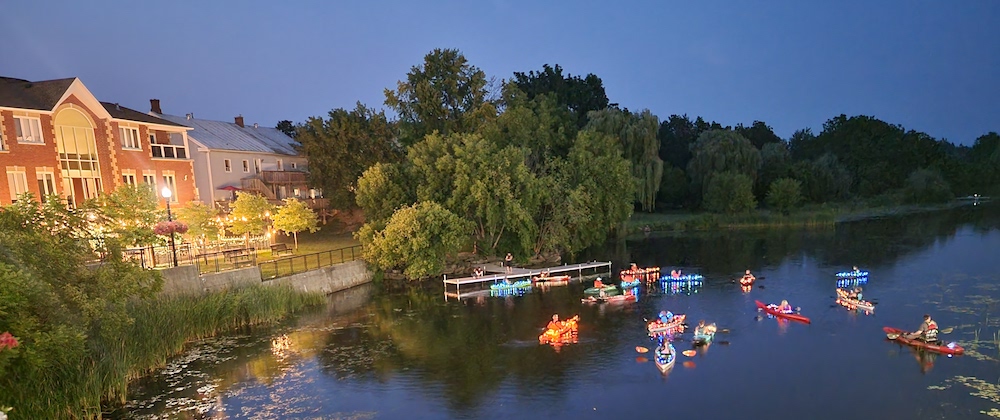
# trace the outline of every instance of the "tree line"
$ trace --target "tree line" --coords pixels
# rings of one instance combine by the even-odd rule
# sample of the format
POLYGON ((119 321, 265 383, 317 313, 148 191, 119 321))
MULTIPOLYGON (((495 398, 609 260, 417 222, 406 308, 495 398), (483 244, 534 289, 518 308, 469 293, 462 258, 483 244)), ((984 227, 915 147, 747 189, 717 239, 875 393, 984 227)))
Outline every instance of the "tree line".
POLYGON ((499 81, 468 62, 459 50, 435 49, 391 89, 384 89, 385 105, 395 118, 359 102, 354 109, 336 109, 296 125, 284 120, 278 124, 296 139, 300 151, 310 159, 310 180, 325 191, 336 208, 361 207, 368 221, 357 234, 369 262, 384 269, 398 268, 414 279, 437 273, 446 256, 466 248, 489 255, 512 251, 521 259, 548 253, 574 252, 604 240, 636 211, 651 212, 666 209, 702 210, 720 213, 745 213, 759 208, 788 213, 803 205, 874 199, 895 202, 936 202, 997 188, 1000 183, 1000 136, 993 132, 980 136, 970 148, 867 116, 837 116, 827 121, 818 135, 807 129, 797 131, 787 140, 777 136, 764 121, 728 126, 701 118, 674 114, 662 121, 648 110, 632 111, 609 101, 599 76, 573 76, 549 65, 499 81))

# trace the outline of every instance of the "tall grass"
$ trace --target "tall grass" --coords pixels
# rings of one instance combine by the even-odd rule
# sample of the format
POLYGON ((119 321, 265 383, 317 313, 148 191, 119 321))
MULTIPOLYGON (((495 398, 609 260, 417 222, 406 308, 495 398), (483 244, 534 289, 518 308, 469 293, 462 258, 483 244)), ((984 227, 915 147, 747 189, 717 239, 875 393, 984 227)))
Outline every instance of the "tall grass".
POLYGON ((166 364, 168 358, 181 352, 186 342, 250 326, 275 323, 307 307, 324 303, 323 294, 306 294, 282 286, 255 286, 196 297, 181 297, 133 301, 127 304, 128 319, 104 319, 87 340, 88 347, 81 353, 69 348, 62 359, 48 361, 48 368, 40 371, 18 372, 17 378, 0 378, 0 389, 9 394, 1 398, 14 407, 13 418, 87 418, 99 416, 102 401, 125 401, 129 383, 166 364))

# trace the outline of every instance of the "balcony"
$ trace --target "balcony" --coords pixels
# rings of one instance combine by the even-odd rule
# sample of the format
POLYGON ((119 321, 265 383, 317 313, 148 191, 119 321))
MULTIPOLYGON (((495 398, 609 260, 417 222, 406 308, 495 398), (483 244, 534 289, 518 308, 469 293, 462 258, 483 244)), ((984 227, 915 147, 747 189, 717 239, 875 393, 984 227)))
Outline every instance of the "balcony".
POLYGON ((260 173, 261 178, 265 183, 272 184, 292 185, 293 184, 307 184, 307 173, 302 171, 279 171, 265 170, 260 173))
POLYGON ((173 159, 187 159, 186 147, 177 145, 165 144, 151 144, 152 158, 173 159))

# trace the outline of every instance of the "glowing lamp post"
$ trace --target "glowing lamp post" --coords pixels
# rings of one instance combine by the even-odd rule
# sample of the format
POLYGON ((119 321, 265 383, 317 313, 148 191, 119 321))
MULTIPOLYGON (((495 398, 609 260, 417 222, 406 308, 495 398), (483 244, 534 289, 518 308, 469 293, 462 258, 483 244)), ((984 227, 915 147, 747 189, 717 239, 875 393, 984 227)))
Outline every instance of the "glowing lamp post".
MULTIPOLYGON (((160 194, 164 197, 166 204, 168 223, 172 221, 172 216, 170 206, 170 199, 172 195, 172 191, 167 187, 163 187, 160 194)), ((176 248, 175 246, 174 233, 173 229, 171 229, 170 234, 170 243, 173 259, 173 266, 178 267, 176 248)))

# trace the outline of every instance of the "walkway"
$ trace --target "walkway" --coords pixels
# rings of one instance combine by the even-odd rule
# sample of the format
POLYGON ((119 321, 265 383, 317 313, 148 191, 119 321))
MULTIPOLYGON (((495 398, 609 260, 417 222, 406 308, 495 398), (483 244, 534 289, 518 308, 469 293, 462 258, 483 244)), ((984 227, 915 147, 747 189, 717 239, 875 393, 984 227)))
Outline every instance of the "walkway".
POLYGON ((594 261, 592 262, 530 269, 517 267, 511 268, 511 272, 506 272, 505 268, 498 265, 490 264, 483 266, 485 271, 492 274, 477 277, 475 276, 449 279, 446 275, 443 280, 445 288, 445 300, 451 297, 460 299, 481 294, 490 290, 475 289, 462 293, 460 290, 463 285, 490 283, 507 280, 514 280, 533 277, 538 275, 545 271, 552 275, 556 275, 560 273, 570 273, 576 270, 578 279, 584 275, 583 270, 598 270, 606 267, 608 275, 611 278, 611 262, 604 262, 594 261), (449 285, 455 285, 454 292, 449 292, 449 285))

